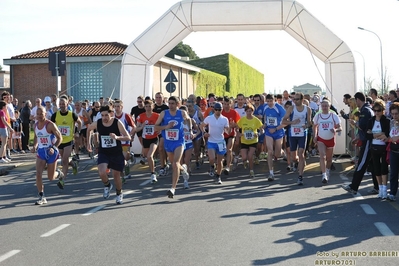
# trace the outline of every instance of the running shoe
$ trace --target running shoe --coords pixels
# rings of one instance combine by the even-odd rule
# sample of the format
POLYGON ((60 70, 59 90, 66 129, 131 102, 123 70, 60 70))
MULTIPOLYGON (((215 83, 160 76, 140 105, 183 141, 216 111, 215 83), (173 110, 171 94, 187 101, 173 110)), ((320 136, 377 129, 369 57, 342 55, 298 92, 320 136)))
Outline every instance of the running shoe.
POLYGON ((222 184, 222 181, 220 177, 218 177, 217 180, 217 184, 222 184))
POLYGON ((141 165, 145 165, 145 163, 144 159, 141 159, 140 162, 141 165))
POLYGON ((299 176, 297 182, 298 185, 302 186, 303 184, 303 177, 301 176, 299 176))
POLYGON ((373 174, 370 172, 366 171, 364 174, 364 176, 371 176, 373 174))
POLYGON ((73 158, 72 161, 72 165, 73 175, 76 175, 78 172, 78 165, 77 160, 73 158))
POLYGON ((374 188, 370 190, 369 189, 368 194, 372 194, 377 195, 379 194, 379 190, 378 190, 374 188))
POLYGON ((47 203, 47 201, 44 195, 42 196, 39 195, 39 199, 35 202, 35 205, 42 205, 47 203))
POLYGON ((274 181, 275 178, 273 174, 269 174, 268 179, 268 181, 274 181))
POLYGON ((215 173, 214 170, 215 172, 214 167, 210 167, 209 174, 210 177, 214 177, 215 173))
POLYGON ((286 168, 287 171, 291 171, 292 169, 290 165, 289 164, 286 168))
POLYGON ((151 174, 151 183, 153 184, 157 182, 158 182, 156 174, 151 174))
POLYGON ((159 171, 159 176, 165 176, 165 169, 163 168, 162 167, 159 171))
POLYGON ((255 178, 255 175, 253 170, 250 170, 249 176, 251 177, 249 178, 255 178))
POLYGON ((109 187, 106 187, 108 186, 104 187, 104 189, 103 198, 106 199, 108 199, 110 196, 110 191, 112 190, 113 186, 111 183, 109 187))
POLYGON ((394 195, 389 194, 387 198, 389 201, 396 201, 396 199, 394 195))
POLYGON ((183 164, 182 167, 183 168, 182 173, 184 180, 187 180, 188 182, 189 177, 190 177, 188 172, 187 171, 187 165, 185 164, 183 164))
POLYGON ((175 194, 175 189, 171 188, 173 189, 169 189, 167 192, 168 199, 169 198, 173 198, 175 194))
POLYGON ((135 156, 133 152, 130 152, 130 160, 132 164, 135 164, 136 160, 135 156))
POLYGON ((58 183, 57 181, 57 185, 60 189, 64 189, 65 183, 63 179, 59 179, 58 183))
POLYGON ((225 175, 229 175, 230 169, 229 167, 226 167, 223 171, 225 175))
POLYGON ((189 189, 190 187, 189 188, 189 184, 188 180, 184 180, 183 187, 184 185, 184 189, 189 189))
POLYGON ((124 173, 126 176, 130 174, 130 166, 128 162, 126 162, 124 169, 124 173))
POLYGON ((341 187, 348 192, 352 194, 357 194, 357 191, 353 190, 349 184, 347 185, 342 185, 341 187))
POLYGON ((322 175, 322 183, 324 184, 328 183, 328 177, 326 173, 325 173, 323 174, 322 175))
POLYGON ((120 205, 123 204, 123 194, 122 193, 116 196, 116 204, 120 205))
POLYGON ((243 162, 244 169, 247 169, 248 165, 248 161, 247 160, 243 162))
POLYGON ((257 157, 254 158, 254 163, 257 165, 259 165, 259 158, 257 157))

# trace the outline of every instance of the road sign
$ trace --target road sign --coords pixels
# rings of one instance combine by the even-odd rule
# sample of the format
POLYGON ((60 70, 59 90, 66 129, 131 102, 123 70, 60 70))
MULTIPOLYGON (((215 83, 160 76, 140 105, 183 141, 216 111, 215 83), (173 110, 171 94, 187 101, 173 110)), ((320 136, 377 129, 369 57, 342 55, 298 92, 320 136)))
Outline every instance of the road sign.
POLYGON ((171 68, 164 81, 165 82, 178 82, 178 81, 174 73, 173 72, 171 68))
POLYGON ((52 52, 49 52, 49 69, 52 73, 52 76, 64 76, 64 72, 66 69, 66 52, 64 51, 56 51, 52 52), (58 69, 58 73, 57 75, 57 71, 58 69))
POLYGON ((167 84, 166 87, 166 91, 170 93, 173 93, 176 89, 176 85, 173 83, 171 82, 167 84))

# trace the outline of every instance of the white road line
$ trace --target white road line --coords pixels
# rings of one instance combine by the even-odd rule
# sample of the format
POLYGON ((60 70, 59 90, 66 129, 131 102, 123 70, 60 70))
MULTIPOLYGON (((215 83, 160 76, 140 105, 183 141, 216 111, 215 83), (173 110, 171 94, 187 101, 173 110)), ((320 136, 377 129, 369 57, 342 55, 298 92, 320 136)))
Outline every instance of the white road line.
POLYGON ((366 214, 373 215, 377 214, 376 213, 372 207, 368 204, 360 204, 360 205, 366 214))
POLYGON ((363 200, 364 198, 358 191, 357 194, 353 194, 353 197, 357 200, 363 200))
POLYGON ((94 208, 83 214, 81 215, 84 216, 88 216, 94 213, 95 213, 100 210, 106 207, 106 205, 101 205, 99 206, 94 208))
POLYGON ((0 256, 0 262, 2 262, 11 257, 15 255, 21 251, 22 250, 14 250, 10 251, 5 254, 0 256))
POLYGON ((394 234, 385 223, 381 222, 378 222, 374 223, 374 224, 383 236, 394 236, 394 234))
POLYGON ((71 225, 69 224, 63 224, 55 228, 40 236, 41 237, 48 237, 60 231, 69 226, 71 225))
POLYGON ((341 180, 345 181, 349 181, 349 180, 345 175, 341 174, 340 175, 341 180))
POLYGON ((151 180, 147 180, 143 182, 139 185, 141 186, 144 186, 151 182, 151 180))

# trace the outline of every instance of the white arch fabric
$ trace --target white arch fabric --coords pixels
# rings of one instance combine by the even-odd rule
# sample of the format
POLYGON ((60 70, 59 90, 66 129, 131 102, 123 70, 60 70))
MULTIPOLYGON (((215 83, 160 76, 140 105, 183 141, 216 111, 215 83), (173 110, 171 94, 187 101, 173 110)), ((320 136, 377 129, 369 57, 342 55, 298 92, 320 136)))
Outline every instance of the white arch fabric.
MULTIPOLYGON (((325 76, 327 91, 327 96, 331 99, 341 99, 346 92, 353 95, 356 90, 355 65, 353 54, 346 44, 312 15, 298 2, 289 0, 230 0, 226 1, 208 0, 186 0, 177 3, 173 6, 131 43, 126 50, 122 60, 120 92, 125 106, 134 106, 138 95, 152 95, 152 66, 163 56, 172 49, 181 41, 192 32, 201 31, 229 31, 270 30, 284 30, 316 56, 325 63, 325 76)), ((345 144, 341 147, 336 146, 336 154, 345 153, 345 144)), ((333 102, 339 110, 344 107, 341 101, 333 102)))

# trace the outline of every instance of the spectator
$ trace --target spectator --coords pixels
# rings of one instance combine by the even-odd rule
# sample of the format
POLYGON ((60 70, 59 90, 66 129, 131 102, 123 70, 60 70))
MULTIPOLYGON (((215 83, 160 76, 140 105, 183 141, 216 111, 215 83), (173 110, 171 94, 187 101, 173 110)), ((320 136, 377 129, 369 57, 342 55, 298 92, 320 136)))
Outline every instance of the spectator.
POLYGON ((31 109, 32 105, 30 100, 27 100, 25 103, 24 107, 21 110, 20 119, 21 117, 22 123, 22 150, 26 151, 24 152, 29 152, 29 146, 30 138, 29 140, 30 127, 30 123, 31 109))

